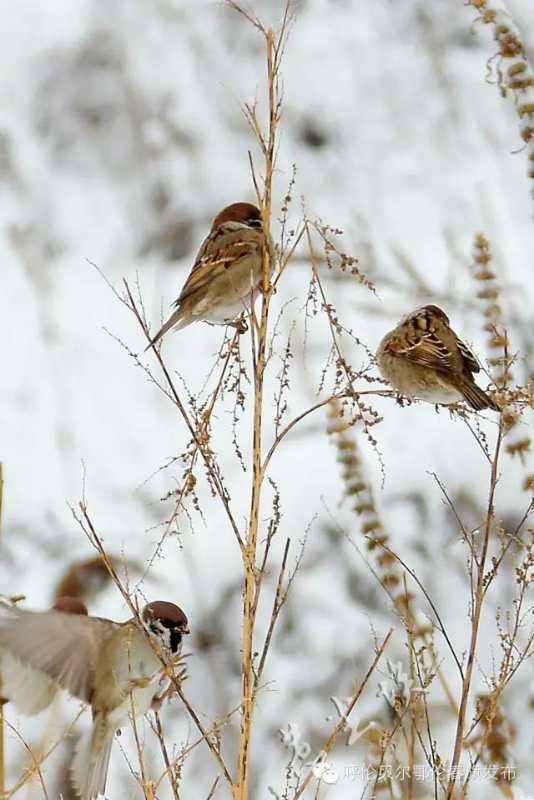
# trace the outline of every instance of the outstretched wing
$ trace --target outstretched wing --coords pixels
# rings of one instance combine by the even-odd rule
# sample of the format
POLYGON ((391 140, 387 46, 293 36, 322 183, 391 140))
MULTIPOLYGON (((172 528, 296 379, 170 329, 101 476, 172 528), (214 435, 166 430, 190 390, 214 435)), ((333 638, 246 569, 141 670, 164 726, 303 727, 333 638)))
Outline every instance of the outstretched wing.
POLYGON ((96 662, 102 642, 116 630, 117 624, 107 620, 63 613, 54 611, 46 612, 36 612, 26 611, 15 608, 2 608, 0 616, 0 645, 23 663, 47 675, 60 686, 73 695, 87 702, 91 700, 91 693, 96 662))

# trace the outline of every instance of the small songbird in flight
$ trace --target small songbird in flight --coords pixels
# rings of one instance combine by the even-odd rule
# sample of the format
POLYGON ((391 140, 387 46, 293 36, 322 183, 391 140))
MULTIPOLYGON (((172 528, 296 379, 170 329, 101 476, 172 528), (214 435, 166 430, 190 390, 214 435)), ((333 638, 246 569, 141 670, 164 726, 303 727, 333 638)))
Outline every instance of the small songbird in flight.
POLYGON ((190 273, 175 304, 176 309, 150 342, 147 349, 157 343, 166 332, 173 328, 181 329, 198 320, 216 323, 231 323, 249 308, 261 284, 262 278, 265 239, 260 210, 250 203, 238 202, 225 207, 214 219, 210 232, 202 244, 190 273))
POLYGON ((475 410, 487 408, 500 411, 499 407, 493 399, 474 382, 473 373, 480 372, 480 365, 470 349, 459 339, 450 326, 448 316, 436 305, 427 305, 409 314, 390 332, 381 341, 376 356, 381 374, 395 390, 411 398, 419 398, 437 404, 451 404, 463 399, 475 410))
MULTIPOLYGON (((147 604, 140 615, 120 624, 107 619, 57 611, 34 612, 6 606, 0 608, 0 648, 13 656, 16 661, 49 678, 55 685, 91 705, 93 717, 92 729, 78 743, 71 769, 73 786, 81 800, 94 800, 104 794, 113 738, 117 730, 127 723, 130 713, 140 717, 169 689, 169 683, 160 654, 172 667, 178 664, 184 634, 189 633, 187 617, 179 607, 169 602, 158 601, 147 604)), ((30 681, 25 689, 30 695, 35 689, 30 681)))

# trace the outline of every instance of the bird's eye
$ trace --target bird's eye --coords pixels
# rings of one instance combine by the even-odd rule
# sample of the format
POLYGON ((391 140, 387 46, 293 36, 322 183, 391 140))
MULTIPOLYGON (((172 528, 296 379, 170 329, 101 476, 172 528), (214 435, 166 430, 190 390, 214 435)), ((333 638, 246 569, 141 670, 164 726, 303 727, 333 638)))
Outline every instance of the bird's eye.
POLYGON ((261 229, 262 227, 262 222, 261 218, 249 218, 246 224, 250 227, 261 229))

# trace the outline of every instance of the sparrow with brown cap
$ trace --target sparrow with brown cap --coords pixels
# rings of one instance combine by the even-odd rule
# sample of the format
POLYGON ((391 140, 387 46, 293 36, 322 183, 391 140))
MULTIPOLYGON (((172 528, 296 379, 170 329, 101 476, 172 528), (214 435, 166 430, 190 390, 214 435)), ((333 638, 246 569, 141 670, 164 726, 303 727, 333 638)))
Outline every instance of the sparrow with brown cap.
POLYGON ((417 398, 438 404, 452 404, 464 399, 476 411, 486 408, 499 411, 499 407, 493 399, 474 382, 473 374, 480 372, 480 365, 471 351, 451 329, 448 316, 436 305, 427 305, 409 314, 390 332, 381 341, 376 356, 381 375, 399 392, 411 398, 417 398))
POLYGON ((232 323, 245 311, 249 310, 262 281, 265 238, 260 210, 254 205, 244 202, 238 202, 225 207, 214 219, 210 232, 202 244, 189 275, 178 298, 175 302, 176 309, 150 342, 149 347, 157 343, 166 332, 173 328, 179 330, 198 320, 222 324, 232 323))
POLYGON ((181 650, 183 635, 189 632, 187 619, 183 611, 172 603, 158 601, 147 604, 139 616, 120 624, 107 619, 69 614, 60 611, 32 612, 13 607, 3 608, 0 617, 0 647, 12 654, 18 661, 47 676, 59 687, 91 705, 93 716, 92 730, 78 742, 71 770, 73 784, 81 800, 94 800, 104 793, 113 739, 116 731, 127 722, 131 711, 137 716, 145 715, 154 701, 165 692, 169 684, 161 657, 172 665, 177 663, 181 650))

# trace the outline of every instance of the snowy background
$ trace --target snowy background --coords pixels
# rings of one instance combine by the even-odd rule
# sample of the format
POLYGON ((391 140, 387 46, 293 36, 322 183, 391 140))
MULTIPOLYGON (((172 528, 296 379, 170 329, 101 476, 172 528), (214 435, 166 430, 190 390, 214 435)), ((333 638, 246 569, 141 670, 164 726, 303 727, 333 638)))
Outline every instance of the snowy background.
MULTIPOLYGON (((233 200, 254 200, 246 151, 257 150, 240 108, 245 101, 264 100, 263 41, 245 20, 219 4, 197 0, 112 0, 104 4, 87 0, 20 0, 2 15, 0 30, 0 268, 1 458, 6 473, 0 592, 25 595, 29 608, 49 605, 56 582, 74 560, 91 557, 91 549, 68 509, 85 491, 93 519, 109 550, 143 566, 150 559, 172 505, 159 500, 179 484, 181 468, 158 469, 185 449, 189 436, 177 413, 104 327, 139 352, 145 344, 137 325, 88 260, 96 263, 114 285, 138 275, 147 311, 154 330, 177 295, 215 212, 233 200)), ((402 314, 429 300, 442 304, 459 332, 482 357, 487 353, 470 268, 472 237, 481 229, 491 238, 514 346, 531 355, 533 322, 532 260, 534 233, 526 167, 513 106, 485 81, 486 63, 496 50, 488 29, 472 25, 475 14, 461 2, 302 0, 284 62, 284 105, 275 204, 279 210, 295 162, 298 172, 292 212, 297 220, 301 194, 309 212, 344 230, 344 245, 376 285, 378 298, 351 279, 325 275, 327 291, 344 321, 371 349, 402 314)), ((375 579, 353 549, 332 532, 337 523, 358 540, 358 521, 346 502, 324 412, 319 410, 290 435, 272 462, 270 475, 280 488, 283 514, 270 585, 286 536, 293 538, 292 563, 309 525, 308 544, 265 671, 268 686, 259 699, 254 750, 254 797, 268 797, 268 785, 281 794, 287 757, 277 730, 295 722, 316 751, 332 726, 330 695, 347 696, 372 659, 373 629, 380 638, 395 619, 375 579)), ((378 459, 361 439, 366 464, 394 546, 417 572, 444 615, 458 652, 466 649, 468 592, 464 548, 430 473, 435 471, 473 524, 482 519, 489 475, 483 454, 462 422, 421 403, 404 409, 385 399, 373 403, 386 418, 375 431, 387 475, 382 489, 378 459)), ((166 598, 182 604, 191 622, 188 693, 207 724, 239 701, 240 559, 227 519, 197 470, 203 516, 184 514, 140 588, 149 599, 166 598)), ((301 321, 310 271, 303 256, 291 263, 275 298, 273 316, 290 300, 281 321, 281 343, 297 317, 288 419, 313 404, 329 343, 325 318, 313 319, 305 351, 301 321)), ((222 341, 223 330, 199 324, 164 341, 164 356, 195 394, 201 390, 222 341)), ((521 727, 512 752, 522 771, 517 794, 533 789, 534 711, 529 709, 531 664, 526 664, 504 704, 521 727)), ((245 529, 250 475, 242 471, 231 444, 231 395, 218 407, 214 433, 236 516, 245 529)), ((10 712, 8 717, 35 747, 44 747, 78 707, 73 701, 32 721, 10 712)), ((498 515, 512 527, 529 502, 520 486, 525 467, 508 461, 499 489, 498 515)), ((217 772, 210 753, 201 746, 187 762, 183 785, 187 797, 205 798, 217 772)), ((141 796, 116 744, 108 797, 141 796)), ((197 736, 177 703, 162 712, 168 737, 176 746, 197 736)), ((90 612, 118 619, 128 616, 118 592, 111 587, 94 598, 90 612)), ((527 0, 515 0, 508 7, 534 50, 534 16, 527 0)), ((480 652, 477 690, 491 664, 494 626, 489 613, 480 652)), ((387 708, 373 681, 359 714, 383 720, 387 708)), ((21 743, 7 731, 10 786, 19 774, 25 757, 21 743)), ((43 771, 52 798, 67 756, 58 750, 43 771)), ((341 773, 346 764, 364 764, 364 749, 339 747, 332 758, 341 773)), ((360 797, 362 785, 341 780, 323 793, 330 798, 360 797)), ((256 0, 252 5, 267 23, 279 20, 281 3, 256 0)), ((444 758, 452 753, 453 729, 445 714, 439 732, 444 758)), ((397 630, 388 657, 405 659, 402 630, 397 630)), ((225 734, 227 760, 234 767, 235 728, 225 734)), ((511 602, 512 577, 508 591, 490 598, 489 609, 511 602)), ((474 786, 474 797, 502 796, 487 783, 474 786)), ((481 425, 492 441, 496 430, 494 415, 485 413, 481 425)), ((358 367, 366 355, 346 341, 347 353, 358 367)), ((267 403, 276 392, 276 358, 267 385, 267 403)), ((246 454, 250 429, 244 418, 238 429, 246 454)), ((161 755, 150 745, 154 776, 160 773, 161 755)), ((524 358, 515 370, 522 380, 530 371, 524 358)), ((158 373, 151 353, 144 360, 158 373)), ((432 785, 419 785, 422 798, 432 785)))

